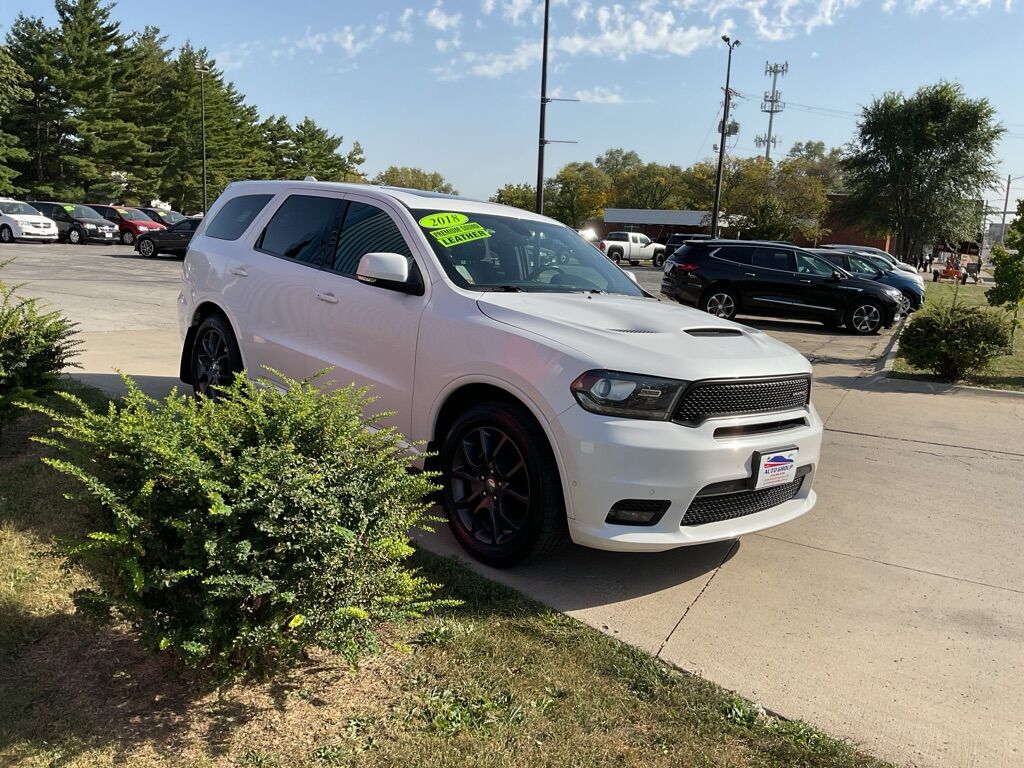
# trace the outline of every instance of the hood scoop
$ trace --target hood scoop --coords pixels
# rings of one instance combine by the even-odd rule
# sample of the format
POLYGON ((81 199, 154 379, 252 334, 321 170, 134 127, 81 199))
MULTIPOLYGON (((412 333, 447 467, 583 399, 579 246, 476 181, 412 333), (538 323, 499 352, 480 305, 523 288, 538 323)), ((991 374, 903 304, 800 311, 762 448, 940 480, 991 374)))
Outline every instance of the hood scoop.
POLYGON ((728 337, 743 336, 742 330, 731 328, 712 328, 694 328, 685 330, 686 334, 696 337, 728 337))

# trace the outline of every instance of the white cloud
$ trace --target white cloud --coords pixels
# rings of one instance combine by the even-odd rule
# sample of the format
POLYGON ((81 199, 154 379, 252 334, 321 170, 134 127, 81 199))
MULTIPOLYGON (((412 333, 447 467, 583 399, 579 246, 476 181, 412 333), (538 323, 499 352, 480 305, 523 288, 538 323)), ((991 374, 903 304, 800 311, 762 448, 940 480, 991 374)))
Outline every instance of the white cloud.
POLYGON ((382 25, 378 25, 370 30, 360 26, 354 28, 347 26, 328 32, 314 33, 308 28, 306 35, 293 42, 294 49, 298 51, 309 51, 320 55, 329 46, 340 48, 350 58, 354 58, 370 47, 385 34, 386 28, 382 25))
POLYGON ((481 5, 481 10, 484 15, 489 15, 494 11, 495 5, 495 0, 482 0, 481 5))
POLYGON ((609 88, 602 86, 595 86, 594 88, 575 91, 575 97, 582 102, 598 104, 621 104, 625 102, 618 86, 613 88, 609 88))
POLYGON ((442 10, 440 5, 434 7, 426 14, 425 19, 427 25, 439 31, 445 31, 457 29, 461 25, 462 17, 462 13, 447 14, 442 10))

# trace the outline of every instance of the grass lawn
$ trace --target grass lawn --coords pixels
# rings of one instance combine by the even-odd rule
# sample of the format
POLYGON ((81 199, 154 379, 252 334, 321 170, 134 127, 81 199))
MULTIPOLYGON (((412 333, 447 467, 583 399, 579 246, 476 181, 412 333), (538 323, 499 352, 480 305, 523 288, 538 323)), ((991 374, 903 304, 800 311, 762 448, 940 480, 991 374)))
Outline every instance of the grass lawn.
POLYGON ((418 766, 730 766, 762 768, 880 766, 878 762, 804 724, 763 717, 751 704, 704 680, 671 671, 648 656, 475 575, 454 561, 418 554, 418 565, 464 605, 388 631, 380 652, 352 670, 342 659, 320 652, 272 681, 240 683, 216 691, 166 657, 148 656, 125 626, 95 627, 74 613, 70 594, 91 583, 85 571, 62 566, 51 539, 78 534, 87 521, 88 510, 63 495, 77 490, 70 480, 39 463, 45 448, 27 439, 45 426, 34 414, 13 425, 0 441, 0 765, 7 766, 418 766))
MULTIPOLYGON (((968 378, 964 383, 974 385, 1001 389, 1024 390, 1024 324, 1018 328, 1014 341, 1014 354, 995 358, 987 369, 968 378)), ((930 283, 926 285, 925 306, 935 303, 950 303, 955 299, 971 306, 989 307, 984 294, 989 286, 972 284, 962 285, 955 285, 951 283, 930 283)), ((894 362, 891 373, 892 377, 928 381, 936 381, 935 377, 930 373, 914 368, 901 358, 897 358, 894 362)))

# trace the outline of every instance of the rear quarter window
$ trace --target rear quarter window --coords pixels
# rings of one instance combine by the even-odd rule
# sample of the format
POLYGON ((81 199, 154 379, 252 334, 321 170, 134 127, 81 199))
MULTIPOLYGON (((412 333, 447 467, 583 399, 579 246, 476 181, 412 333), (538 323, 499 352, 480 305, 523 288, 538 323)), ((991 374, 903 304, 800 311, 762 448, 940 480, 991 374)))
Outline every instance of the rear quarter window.
POLYGON ((272 194, 256 194, 254 195, 241 195, 230 200, 221 208, 205 230, 206 235, 213 238, 232 241, 240 237, 272 198, 272 194))
POLYGON ((713 255, 717 258, 736 263, 748 265, 751 264, 753 248, 740 246, 731 246, 721 248, 713 255))

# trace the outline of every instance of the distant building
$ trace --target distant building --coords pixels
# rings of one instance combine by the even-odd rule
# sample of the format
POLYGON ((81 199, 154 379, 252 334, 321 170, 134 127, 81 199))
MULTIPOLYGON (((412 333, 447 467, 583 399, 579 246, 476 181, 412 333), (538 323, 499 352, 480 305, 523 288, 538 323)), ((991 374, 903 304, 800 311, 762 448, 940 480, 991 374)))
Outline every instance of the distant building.
POLYGON ((664 243, 671 235, 677 233, 694 234, 707 232, 711 212, 696 210, 638 209, 628 209, 606 208, 602 219, 592 219, 587 222, 587 227, 594 229, 601 240, 611 231, 630 231, 644 233, 653 240, 664 243))

